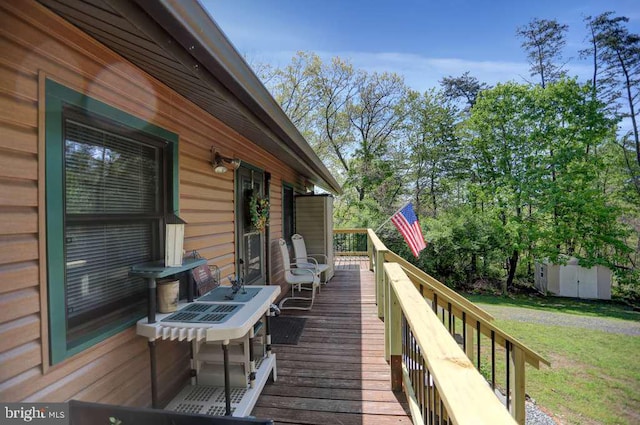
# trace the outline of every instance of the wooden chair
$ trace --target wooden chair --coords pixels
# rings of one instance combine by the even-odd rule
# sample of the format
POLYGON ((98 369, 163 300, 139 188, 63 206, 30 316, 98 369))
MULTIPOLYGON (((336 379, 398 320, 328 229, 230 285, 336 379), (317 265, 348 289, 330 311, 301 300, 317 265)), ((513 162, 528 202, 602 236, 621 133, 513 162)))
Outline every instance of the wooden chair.
POLYGON ((320 285, 320 272, 318 268, 310 267, 302 268, 292 267, 296 264, 290 262, 289 252, 285 240, 281 238, 278 240, 282 261, 285 281, 291 285, 292 296, 282 299, 279 304, 279 309, 311 310, 315 297, 316 290, 320 285), (309 307, 297 307, 299 306, 284 307, 283 304, 290 300, 306 300, 310 301, 309 307), (311 297, 303 297, 295 295, 296 287, 299 293, 305 289, 311 290, 311 297))
MULTIPOLYGON (((299 234, 294 234, 291 239, 293 247, 296 267, 300 268, 317 269, 320 274, 327 271, 330 267, 328 263, 328 257, 323 254, 308 254, 304 240, 304 238, 299 234), (324 263, 320 263, 315 257, 324 257, 324 263)), ((326 284, 326 278, 325 281, 321 284, 326 284)))

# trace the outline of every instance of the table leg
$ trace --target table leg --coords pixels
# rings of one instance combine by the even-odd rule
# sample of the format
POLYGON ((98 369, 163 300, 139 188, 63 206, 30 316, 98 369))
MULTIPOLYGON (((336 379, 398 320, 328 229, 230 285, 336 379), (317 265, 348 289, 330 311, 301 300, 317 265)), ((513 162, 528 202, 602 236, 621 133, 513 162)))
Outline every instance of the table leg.
POLYGON ((155 278, 147 278, 148 284, 149 294, 148 305, 148 323, 151 324, 155 323, 156 309, 156 289, 157 287, 155 278))
POLYGON ((250 388, 254 388, 255 384, 256 374, 256 364, 255 359, 254 348, 255 334, 253 326, 249 332, 249 351, 250 369, 249 378, 250 388))
POLYGON ((270 314, 268 311, 265 318, 265 331, 266 353, 267 357, 271 357, 271 344, 270 323, 270 314))
POLYGON ((223 342, 222 346, 223 352, 224 374, 225 398, 225 415, 230 417, 231 413, 231 392, 229 370, 229 340, 223 342))
POLYGON ((157 373, 156 350, 156 341, 151 339, 148 343, 150 356, 150 362, 151 384, 151 390, 152 408, 159 408, 158 404, 157 387, 157 373))
POLYGON ((194 301, 195 280, 194 280, 192 271, 189 271, 185 274, 187 274, 187 301, 190 303, 194 301))

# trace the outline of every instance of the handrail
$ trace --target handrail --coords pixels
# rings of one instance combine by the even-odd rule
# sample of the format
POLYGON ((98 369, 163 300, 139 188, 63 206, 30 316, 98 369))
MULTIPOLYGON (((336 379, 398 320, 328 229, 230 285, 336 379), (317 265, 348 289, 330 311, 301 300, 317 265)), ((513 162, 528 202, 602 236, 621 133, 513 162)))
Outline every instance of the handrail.
MULTIPOLYGON (((368 241, 368 250, 371 267, 375 274, 376 302, 378 306, 378 316, 385 321, 385 357, 391 362, 392 376, 392 383, 402 376, 403 366, 395 358, 394 332, 398 332, 399 322, 394 316, 390 316, 393 303, 397 301, 385 272, 393 264, 401 269, 403 278, 411 282, 415 292, 412 297, 418 296, 421 300, 421 307, 433 315, 422 313, 416 317, 426 314, 430 317, 427 327, 431 326, 433 317, 448 331, 447 344, 448 350, 455 346, 457 351, 465 352, 467 364, 475 365, 479 372, 481 364, 481 335, 486 336, 490 341, 491 358, 490 387, 483 381, 486 389, 490 395, 496 387, 496 346, 502 346, 506 354, 506 411, 510 411, 517 422, 523 425, 525 420, 525 363, 539 369, 540 363, 551 365, 547 360, 515 338, 504 332, 492 323, 493 317, 488 313, 423 271, 388 249, 371 228, 367 229, 368 241), (456 322, 462 322, 462 350, 453 336, 456 336, 456 322), (437 319, 441 313, 442 320, 437 319)), ((405 388, 408 398, 417 397, 410 405, 412 413, 420 402, 419 398, 425 395, 426 388, 412 387, 413 384, 405 382, 405 388)), ((407 317, 411 333, 415 330, 410 323, 418 318, 407 317)), ((425 350, 432 350, 431 344, 418 349, 423 355, 425 350)), ((437 367, 432 378, 436 381, 443 378, 436 375, 437 367)), ((451 413, 449 417, 454 417, 458 413, 451 413)), ((414 379, 415 383, 424 381, 414 379)), ((455 401, 452 408, 457 409, 455 401)), ((412 309, 409 316, 414 314, 412 309)))
POLYGON ((415 276, 414 282, 426 287, 433 291, 438 291, 444 298, 460 304, 475 314, 476 317, 489 321, 495 320, 493 316, 467 299, 426 273, 407 261, 403 258, 389 250, 385 255, 385 260, 389 262, 395 262, 401 265, 405 272, 411 273, 410 277, 415 276))
POLYGON ((385 273, 390 289, 389 315, 391 339, 391 355, 401 362, 404 369, 403 380, 412 387, 415 401, 420 410, 413 408, 413 415, 424 413, 430 416, 429 423, 480 424, 510 424, 515 422, 508 412, 488 388, 486 382, 450 335, 415 287, 399 264, 389 263, 384 265, 385 273), (392 326, 401 321, 401 326, 392 326), (438 406, 438 398, 442 404, 438 406))
MULTIPOLYGON (((389 250, 385 255, 385 259, 398 263, 408 275, 411 281, 435 291, 437 287, 442 292, 441 297, 437 299, 440 306, 445 304, 440 302, 441 298, 449 299, 467 307, 466 318, 470 324, 473 321, 480 322, 481 326, 481 331, 486 337, 491 337, 492 330, 497 344, 505 347, 507 340, 514 346, 523 350, 526 356, 525 361, 538 369, 540 361, 550 367, 550 363, 538 353, 531 349, 514 337, 503 331, 491 323, 493 316, 444 285, 429 275, 389 250)), ((451 312, 455 314, 455 309, 451 312)))
POLYGON ((384 244, 379 238, 375 232, 371 229, 367 229, 367 233, 372 244, 374 249, 377 251, 382 250, 388 250, 384 244))
POLYGON ((357 234, 365 234, 367 233, 367 229, 361 228, 341 228, 339 229, 334 229, 334 234, 336 233, 357 234))

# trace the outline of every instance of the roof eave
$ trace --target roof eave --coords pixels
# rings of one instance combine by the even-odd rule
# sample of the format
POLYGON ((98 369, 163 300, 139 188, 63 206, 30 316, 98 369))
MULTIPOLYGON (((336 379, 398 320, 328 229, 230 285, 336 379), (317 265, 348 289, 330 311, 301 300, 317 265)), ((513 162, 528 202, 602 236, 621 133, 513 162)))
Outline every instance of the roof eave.
POLYGON ((186 51, 220 81, 245 109, 245 117, 249 113, 253 115, 255 123, 264 129, 266 134, 283 149, 299 160, 309 174, 308 179, 316 185, 335 194, 342 194, 342 189, 311 147, 286 115, 265 87, 221 30, 197 1, 173 0, 161 0, 157 3, 144 0, 136 0, 139 6, 176 39, 186 51), (175 31, 176 25, 180 27, 181 31, 175 31))

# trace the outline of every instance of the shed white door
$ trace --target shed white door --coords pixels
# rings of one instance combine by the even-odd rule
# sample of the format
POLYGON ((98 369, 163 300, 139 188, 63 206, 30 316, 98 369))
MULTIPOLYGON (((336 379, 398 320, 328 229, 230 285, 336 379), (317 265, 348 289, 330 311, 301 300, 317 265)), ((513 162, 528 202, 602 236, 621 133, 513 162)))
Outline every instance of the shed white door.
POLYGON ((573 265, 560 266, 559 276, 560 296, 573 297, 578 297, 578 283, 577 266, 573 265))
POLYGON ((594 299, 598 298, 597 277, 597 271, 596 267, 590 268, 577 267, 578 291, 578 297, 583 298, 590 298, 594 299))

